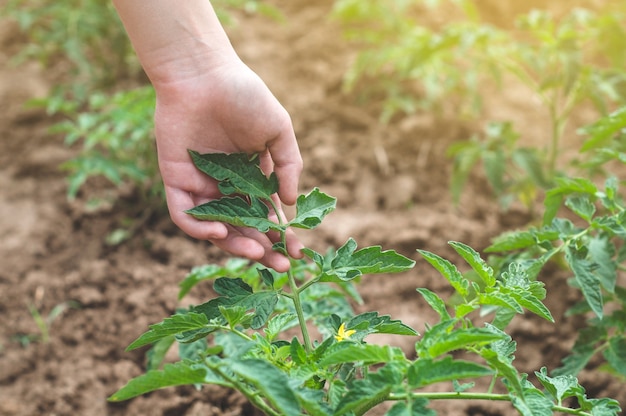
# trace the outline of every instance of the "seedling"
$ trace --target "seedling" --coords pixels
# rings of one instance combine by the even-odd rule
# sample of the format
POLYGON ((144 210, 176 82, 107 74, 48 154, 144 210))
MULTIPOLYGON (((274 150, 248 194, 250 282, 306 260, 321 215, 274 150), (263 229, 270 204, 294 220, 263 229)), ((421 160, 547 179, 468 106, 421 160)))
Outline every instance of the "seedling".
MULTIPOLYGON (((431 415, 428 400, 491 400, 508 401, 523 415, 546 415, 558 412, 580 415, 602 414, 617 415, 619 404, 612 399, 589 399, 573 376, 549 376, 546 367, 535 373, 545 391, 536 387, 512 365, 516 346, 504 330, 514 315, 527 310, 551 321, 550 311, 540 302, 546 294, 542 283, 531 280, 523 263, 513 263, 499 276, 472 248, 457 242, 449 243, 478 276, 479 283, 469 280, 449 261, 427 251, 419 251, 422 257, 449 281, 460 300, 451 311, 440 296, 425 288, 416 289, 439 316, 439 322, 427 326, 414 345, 417 358, 411 359, 398 347, 365 342, 369 335, 379 333, 418 337, 418 331, 389 316, 381 316, 376 311, 354 314, 348 300, 361 301, 352 284, 366 275, 406 272, 414 266, 414 261, 394 251, 375 246, 358 249, 355 240, 349 239, 343 246, 323 254, 306 247, 303 251, 307 260, 292 260, 292 268, 286 273, 251 267, 243 260, 231 260, 224 266, 209 265, 195 269, 181 284, 181 297, 204 280, 214 280, 214 289, 218 296, 202 304, 184 309, 154 325, 129 346, 129 350, 151 345, 148 372, 132 380, 109 398, 114 401, 125 400, 160 388, 188 384, 192 385, 215 384, 238 390, 255 406, 268 415, 363 415, 384 401, 393 402, 387 415, 431 415), (165 353, 175 341, 179 344, 181 361, 162 364, 165 353), (471 317, 482 310, 493 314, 489 324, 475 326, 471 317), (485 378, 490 388, 478 391, 472 382, 485 378), (440 385, 439 392, 423 391, 429 385, 440 385), (563 405, 566 399, 579 405, 573 409, 563 405)), ((289 221, 270 222, 268 215, 279 208, 271 197, 279 189, 276 175, 266 176, 260 169, 258 159, 244 154, 201 154, 191 151, 191 157, 199 169, 216 180, 224 196, 187 211, 198 219, 224 221, 234 226, 254 228, 261 232, 274 231, 282 237, 274 248, 286 255, 285 234, 288 228, 314 229, 335 208, 336 200, 316 188, 297 199, 295 217, 289 221)))

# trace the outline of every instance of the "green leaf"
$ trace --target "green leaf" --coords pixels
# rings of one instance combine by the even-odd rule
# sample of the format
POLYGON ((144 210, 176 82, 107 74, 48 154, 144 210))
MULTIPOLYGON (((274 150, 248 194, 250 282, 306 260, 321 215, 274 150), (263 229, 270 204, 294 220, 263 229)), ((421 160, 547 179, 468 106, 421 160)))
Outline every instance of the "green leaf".
POLYGON ((550 184, 546 178, 544 172, 544 167, 543 165, 545 158, 538 154, 538 149, 524 148, 518 148, 513 151, 512 155, 512 159, 532 180, 534 184, 543 188, 547 188, 550 184))
POLYGON ((259 167, 259 157, 251 157, 244 153, 234 153, 230 154, 216 153, 201 154, 195 151, 191 150, 189 152, 194 163, 199 170, 211 177, 219 181, 220 191, 225 195, 238 194, 242 194, 265 199, 270 199, 272 194, 278 192, 278 181, 274 172, 268 178, 259 167))
POLYGON ((269 208, 257 198, 251 198, 249 203, 240 197, 225 197, 217 200, 213 200, 185 211, 196 219, 223 222, 236 226, 240 226, 254 228, 263 233, 271 230, 282 230, 283 227, 271 221, 267 218, 269 214, 269 208))
POLYGON ((501 234, 494 239, 492 244, 484 250, 487 252, 499 252, 512 251, 534 246, 538 243, 537 242, 533 232, 529 231, 516 231, 512 232, 506 232, 501 234))
POLYGON ((435 361, 431 359, 418 359, 409 367, 408 374, 408 378, 409 387, 413 389, 420 388, 427 385, 445 381, 451 381, 461 379, 476 378, 493 374, 493 371, 489 368, 472 362, 461 360, 455 360, 450 356, 446 356, 445 358, 435 361))
POLYGON ((452 263, 447 260, 442 258, 435 254, 422 250, 417 250, 424 258, 427 261, 446 278, 455 290, 463 297, 467 296, 469 292, 469 282, 452 263))
POLYGON ((542 367, 540 371, 535 373, 535 374, 540 382, 544 387, 556 401, 560 405, 563 399, 584 393, 584 389, 580 387, 576 378, 571 375, 564 375, 553 377, 548 376, 546 367, 542 367))
POLYGON ((297 200, 296 205, 296 216, 289 224, 290 226, 300 228, 311 229, 319 225, 326 215, 335 209, 336 205, 336 198, 330 196, 322 192, 318 188, 314 188, 308 195, 300 195, 297 200))
POLYGON ((346 324, 346 329, 353 329, 357 331, 351 338, 355 340, 361 340, 368 334, 380 333, 398 335, 403 335, 414 336, 419 334, 415 330, 398 320, 393 320, 387 315, 378 316, 378 312, 365 312, 351 318, 346 324))
POLYGON ((550 311, 536 296, 531 293, 521 290, 523 291, 514 291, 509 294, 523 307, 534 313, 539 316, 551 322, 554 322, 554 318, 552 316, 550 311))
POLYGON ((223 267, 215 264, 211 264, 195 267, 190 272, 179 285, 180 289, 178 296, 179 301, 196 285, 205 280, 211 280, 220 277, 232 276, 230 277, 238 276, 243 272, 249 268, 250 262, 248 259, 238 258, 230 258, 223 267))
POLYGON ((571 196, 566 199, 565 204, 570 209, 576 214, 587 222, 591 222, 592 218, 595 213, 596 209, 594 205, 590 201, 588 196, 583 196, 577 195, 575 196, 571 196))
POLYGON ((475 348, 501 340, 506 334, 497 333, 489 329, 477 328, 454 328, 454 324, 459 321, 456 319, 448 321, 443 321, 427 330, 416 344, 416 351, 421 358, 434 358, 452 351, 460 350, 469 347, 475 348))
POLYGON ((196 384, 207 382, 208 369, 204 366, 184 361, 171 364, 166 364, 163 370, 151 370, 146 373, 131 380, 124 386, 108 398, 109 401, 123 401, 162 388, 181 385, 196 384))
POLYGON ((286 415, 301 415, 300 407, 295 393, 291 387, 287 375, 268 362, 260 359, 242 359, 238 360, 223 360, 221 365, 227 368, 239 377, 243 378, 247 382, 260 392, 261 396, 271 403, 274 408, 281 414, 286 415))
POLYGON ((219 308, 220 312, 224 317, 231 328, 233 328, 237 325, 241 324, 246 318, 246 309, 239 305, 232 305, 228 306, 220 305, 219 308))
POLYGON ((221 317, 220 307, 225 306, 229 307, 234 306, 238 306, 242 307, 247 311, 254 310, 251 326, 254 329, 261 328, 267 321, 273 312, 278 301, 278 294, 274 291, 261 291, 254 293, 251 287, 240 278, 219 278, 215 281, 214 290, 222 296, 213 299, 203 304, 193 307, 193 310, 204 314, 210 319, 221 317))
POLYGON ((362 414, 359 409, 367 410, 374 404, 379 403, 385 399, 392 390, 394 386, 401 382, 403 375, 403 368, 398 368, 397 363, 390 363, 380 369, 376 372, 367 373, 363 379, 355 379, 349 384, 349 388, 336 407, 334 416, 338 416, 346 414, 354 410, 356 414, 362 414))
POLYGON ((428 289, 424 288, 418 288, 417 291, 423 296, 426 301, 439 315, 442 321, 448 320, 451 318, 446 308, 445 302, 436 294, 428 289))
POLYGON ((348 281, 358 277, 364 274, 383 273, 394 273, 404 271, 413 267, 416 262, 403 256, 392 250, 382 251, 380 246, 368 247, 355 251, 357 244, 351 237, 343 246, 339 248, 329 261, 318 254, 310 250, 302 250, 305 254, 313 259, 322 269, 320 281, 348 281))
POLYGON ((523 309, 515 299, 509 294, 498 291, 494 291, 489 293, 483 293, 479 294, 479 301, 481 305, 491 305, 503 307, 507 308, 519 314, 523 314, 523 309))
POLYGON ((291 358, 295 364, 302 365, 307 362, 307 355, 305 350, 303 346, 295 336, 290 345, 290 350, 291 358))
POLYGON ((591 237, 587 244, 589 261, 595 266, 594 273, 599 279, 602 286, 610 293, 614 293, 615 291, 617 276, 617 265, 613 257, 616 251, 614 246, 606 236, 599 235, 591 237))
POLYGON ((626 377, 626 337, 615 336, 610 338, 608 344, 608 348, 604 350, 603 354, 607 361, 615 371, 622 375, 626 377))
POLYGON ((557 186, 546 192, 546 196, 544 201, 544 205, 546 209, 544 213, 543 224, 550 224, 555 217, 557 212, 560 207, 562 202, 566 195, 573 194, 580 194, 594 196, 599 191, 593 182, 584 178, 577 178, 560 177, 556 178, 557 186))
POLYGON ((581 147, 581 152, 589 151, 589 150, 597 148, 613 138, 616 135, 626 128, 626 107, 622 107, 614 112, 587 126, 583 130, 583 132, 590 136, 581 147))
POLYGON ((470 247, 460 242, 448 242, 462 258, 467 262, 483 281, 488 288, 494 286, 496 281, 493 270, 480 256, 480 254, 470 247))
POLYGON ((601 288, 600 280, 592 271, 594 267, 590 262, 584 259, 580 259, 571 247, 566 252, 566 259, 575 275, 576 281, 580 287, 587 302, 593 311, 599 318, 603 318, 603 298, 601 288))
POLYGON ((194 330, 205 329, 210 326, 209 321, 205 315, 197 313, 189 312, 182 314, 175 314, 168 318, 164 319, 161 323, 150 325, 150 330, 143 334, 128 346, 126 350, 129 351, 158 341, 166 337, 194 330))
POLYGON ((346 341, 335 344, 327 350, 322 359, 320 365, 326 367, 338 364, 361 362, 366 366, 398 360, 404 360, 404 355, 401 349, 396 347, 392 347, 387 345, 383 346, 372 344, 364 344, 346 341))
POLYGON ((526 388, 522 397, 516 396, 511 396, 511 401, 513 405, 519 412, 523 416, 553 416, 552 403, 543 393, 536 389, 532 389, 526 390, 526 388))
POLYGON ((167 336, 154 343, 154 345, 147 351, 146 356, 146 366, 147 370, 151 370, 158 369, 161 365, 166 355, 170 348, 175 342, 175 336, 167 336))
POLYGON ((423 398, 413 398, 410 402, 402 401, 396 403, 384 416, 436 416, 436 411, 427 408, 428 400, 423 398))
POLYGON ((269 341, 271 341, 277 337, 283 330, 293 327, 297 324, 297 315, 292 313, 283 313, 273 317, 267 322, 267 326, 264 330, 269 341))
POLYGON ((578 336, 569 356, 564 358, 562 367, 558 368, 552 372, 556 375, 576 375, 586 366, 589 361, 596 353, 596 345, 605 343, 608 336, 607 328, 600 325, 594 325, 585 327, 578 331, 578 336))

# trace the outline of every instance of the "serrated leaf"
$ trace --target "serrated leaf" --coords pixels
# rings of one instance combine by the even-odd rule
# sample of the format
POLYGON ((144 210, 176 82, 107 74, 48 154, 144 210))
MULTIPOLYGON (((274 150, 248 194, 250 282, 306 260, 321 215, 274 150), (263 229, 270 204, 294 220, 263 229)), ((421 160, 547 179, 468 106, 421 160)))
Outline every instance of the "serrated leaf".
POLYGON ((221 306, 231 307, 232 306, 238 306, 242 307, 247 311, 254 310, 252 318, 251 328, 256 329, 261 328, 267 321, 273 312, 278 300, 278 294, 274 291, 265 291, 253 292, 251 287, 240 278, 219 278, 215 281, 214 290, 222 296, 213 299, 203 304, 193 307, 193 310, 204 314, 210 319, 214 319, 222 316, 219 310, 221 306))
POLYGON ((448 320, 451 318, 447 310, 445 303, 438 295, 431 291, 425 288, 418 288, 417 291, 423 296, 426 301, 439 315, 442 321, 448 320))
POLYGON ((351 237, 343 246, 339 248, 329 261, 311 250, 303 250, 306 255, 311 257, 322 269, 320 281, 348 281, 363 275, 363 274, 386 273, 394 273, 408 270, 414 266, 415 262, 392 250, 382 251, 380 246, 374 246, 356 250, 357 244, 351 237))
POLYGON ((603 299, 600 282, 599 278, 592 273, 593 265, 586 260, 578 258, 571 248, 566 251, 566 259, 575 275, 576 281, 584 295, 585 299, 595 314, 601 319, 603 316, 603 299))
POLYGON ((595 266, 594 272, 598 277, 602 286, 610 293, 614 293, 615 291, 617 276, 617 264, 613 258, 616 252, 615 247, 606 236, 593 236, 587 243, 589 261, 595 266))
POLYGON ((454 328, 454 325, 460 320, 456 319, 447 321, 443 321, 432 327, 427 330, 416 344, 416 351, 421 358, 434 358, 452 351, 460 350, 470 346, 474 348, 501 340, 506 334, 497 333, 489 329, 477 328, 454 328))
POLYGON ((126 350, 129 351, 158 341, 166 337, 200 329, 205 329, 209 326, 209 322, 206 316, 202 314, 191 312, 183 314, 177 314, 165 319, 160 323, 150 325, 150 330, 143 334, 128 346, 126 350))
POLYGON ((596 210, 595 205, 589 201, 588 196, 583 196, 577 195, 575 196, 569 196, 565 201, 565 205, 570 209, 577 215, 586 221, 590 222, 596 210))
POLYGON ((291 358, 295 364, 302 365, 307 362, 307 355, 305 350, 303 346, 295 336, 290 345, 290 352, 291 358))
POLYGON ((423 257, 427 261, 443 276, 444 276, 456 291, 463 297, 467 296, 469 292, 469 282, 451 262, 435 254, 422 250, 417 250, 423 257))
POLYGON ((296 215, 294 219, 288 223, 289 225, 296 228, 311 229, 319 225, 327 214, 333 211, 336 206, 336 198, 330 196, 322 192, 318 188, 314 188, 309 194, 299 196, 296 203, 296 215))
POLYGON ((553 377, 548 376, 546 367, 542 367, 539 372, 534 372, 540 382, 556 401, 560 405, 563 399, 574 396, 578 394, 584 394, 584 389, 581 388, 576 378, 571 375, 564 375, 553 377))
POLYGON ((612 368, 621 375, 626 377, 626 338, 617 336, 613 336, 615 337, 610 338, 608 344, 608 348, 604 350, 603 354, 605 358, 612 368))
POLYGON ((240 258, 230 258, 223 267, 215 264, 211 264, 195 267, 190 272, 179 285, 180 289, 178 296, 179 301, 196 285, 205 280, 211 280, 216 278, 229 276, 233 277, 237 276, 238 277, 249 268, 250 262, 248 259, 240 258))
POLYGON ((182 361, 172 364, 166 364, 162 370, 151 370, 146 373, 131 380, 124 386, 108 398, 109 401, 123 401, 162 388, 181 385, 196 384, 207 382, 208 369, 203 366, 188 362, 182 361))
POLYGON ((554 322, 554 318, 552 316, 550 310, 533 294, 522 290, 509 293, 521 306, 525 308, 539 316, 551 322, 554 322))
POLYGON ((478 275, 488 288, 494 286, 496 281, 493 270, 481 257, 479 253, 472 248, 460 242, 448 242, 455 250, 472 268, 478 275))
POLYGON ((366 366, 381 363, 385 363, 397 360, 404 360, 404 355, 401 349, 396 347, 392 347, 387 345, 364 344, 352 342, 338 342, 329 348, 323 356, 320 365, 326 367, 338 364, 361 362, 366 366))
POLYGON ((493 374, 493 371, 489 368, 479 364, 462 360, 456 360, 450 356, 446 356, 445 358, 435 361, 431 359, 417 359, 409 368, 407 378, 410 388, 416 389, 431 384, 447 381, 470 378, 476 378, 493 374))
POLYGON ((362 379, 355 379, 349 384, 349 388, 336 407, 334 416, 341 416, 354 410, 359 415, 358 409, 369 409, 368 405, 372 403, 380 403, 392 390, 395 385, 401 382, 403 375, 403 369, 393 363, 389 363, 374 373, 370 372, 362 379))
POLYGON ((261 279, 265 285, 266 285, 270 288, 273 288, 274 284, 274 277, 272 273, 269 269, 261 268, 257 269, 257 270, 261 279))
POLYGON ((277 337, 283 330, 293 327, 297 324, 297 315, 290 313, 283 313, 273 317, 267 322, 267 326, 264 330, 269 341, 271 341, 277 337))
POLYGON ((503 307, 507 308, 519 314, 523 314, 523 309, 515 299, 509 294, 498 291, 494 291, 489 293, 483 293, 479 294, 479 301, 481 305, 491 305, 503 307))
POLYGON ((220 312, 224 317, 231 328, 232 328, 241 323, 246 317, 246 310, 244 307, 237 305, 228 306, 220 305, 219 308, 220 312))
POLYGON ((265 233, 270 230, 282 230, 283 228, 278 224, 271 221, 267 218, 269 214, 269 208, 262 201, 257 198, 251 198, 249 203, 242 198, 238 197, 225 197, 217 200, 213 200, 185 211, 188 214, 199 220, 204 220, 224 222, 236 226, 240 226, 254 228, 263 233, 265 233))
POLYGON ((278 181, 274 172, 268 178, 259 167, 259 157, 251 157, 244 153, 234 153, 230 154, 220 153, 215 153, 201 154, 195 151, 191 150, 189 152, 194 163, 199 170, 211 177, 219 181, 220 190, 224 195, 241 194, 252 196, 265 199, 270 199, 272 194, 278 192, 278 181))
POLYGON ((543 393, 536 389, 529 390, 525 390, 522 397, 511 395, 511 401, 513 405, 519 412, 523 416, 552 416, 553 412, 552 408, 553 404, 543 393))
POLYGON ((396 403, 392 407, 384 416, 436 416, 436 412, 434 410, 427 408, 428 400, 421 398, 414 398, 409 402, 405 401, 401 401, 396 403))
POLYGON ((537 242, 534 234, 530 231, 515 231, 513 232, 505 232, 496 237, 491 245, 484 250, 487 252, 497 252, 512 251, 534 246, 535 246, 537 242))
POLYGON ((351 338, 357 340, 361 340, 365 335, 377 333, 414 336, 419 334, 415 330, 404 324, 398 320, 392 320, 389 315, 383 315, 379 316, 377 312, 366 312, 355 316, 348 321, 346 325, 347 329, 353 329, 358 332, 351 338))
POLYGON ((557 182, 557 186, 546 192, 546 196, 544 200, 545 211, 544 214, 543 223, 547 224, 551 223, 560 207, 565 196, 572 194, 584 194, 592 196, 595 196, 598 190, 593 182, 584 178, 577 178, 559 177, 554 180, 557 182))
POLYGON ((623 107, 593 123, 587 126, 585 126, 583 130, 589 137, 581 147, 581 153, 599 147, 619 133, 626 127, 626 107, 623 107))
POLYGON ((276 410, 281 414, 288 415, 300 415, 301 413, 296 394, 291 387, 287 375, 268 362, 260 359, 241 359, 239 360, 222 360, 222 366, 242 378, 260 392, 261 396, 271 403, 276 410))

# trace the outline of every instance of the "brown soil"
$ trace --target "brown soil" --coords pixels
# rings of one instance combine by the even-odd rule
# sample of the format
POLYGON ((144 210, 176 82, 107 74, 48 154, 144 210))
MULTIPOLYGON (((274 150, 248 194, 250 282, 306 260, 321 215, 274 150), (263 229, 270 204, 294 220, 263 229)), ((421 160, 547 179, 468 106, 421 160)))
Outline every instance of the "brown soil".
MULTIPOLYGON (((131 192, 115 204, 89 210, 82 199, 67 201, 65 178, 58 166, 76 152, 63 146, 61 137, 46 133, 53 121, 40 110, 24 109, 22 103, 29 98, 45 96, 52 82, 45 69, 33 64, 15 68, 7 64, 10 53, 21 46, 6 25, 0 32, 0 155, 0 362, 0 416, 45 415, 251 415, 257 413, 238 395, 212 386, 199 391, 186 387, 167 389, 118 404, 107 403, 106 398, 144 368, 144 351, 124 352, 125 347, 148 327, 172 313, 177 305, 177 284, 192 267, 210 262, 224 262, 225 254, 207 243, 188 239, 163 215, 153 215, 128 243, 109 247, 103 238, 138 210, 131 192), (50 324, 48 342, 43 342, 28 305, 36 308, 44 317, 60 306, 62 313, 50 324)), ((282 26, 261 16, 243 15, 231 35, 242 58, 259 73, 291 113, 305 162, 301 185, 303 192, 316 186, 339 199, 338 209, 316 231, 299 233, 305 244, 320 251, 343 243, 351 235, 362 245, 380 245, 417 259, 415 249, 425 249, 454 259, 446 241, 457 240, 482 250, 499 232, 527 224, 530 218, 524 209, 499 210, 483 181, 475 177, 457 209, 452 205, 448 185, 451 164, 444 154, 448 144, 469 136, 469 128, 456 120, 442 120, 425 113, 405 117, 383 128, 376 121, 376 113, 340 94, 341 77, 353 54, 341 41, 340 31, 327 17, 332 1, 275 1, 288 18, 282 26)), ((581 321, 563 316, 579 295, 567 285, 563 274, 554 270, 542 276, 548 287, 547 303, 557 322, 553 325, 529 314, 515 319, 510 333, 518 343, 517 368, 530 373, 544 366, 554 369, 571 348, 581 321)), ((399 276, 368 276, 360 286, 366 309, 392 315, 420 331, 436 318, 414 289, 422 286, 446 296, 450 291, 446 282, 421 260, 413 271, 399 276)), ((626 406, 624 386, 601 371, 583 371, 580 378, 590 397, 614 397, 626 406)), ((434 402, 433 407, 443 415, 507 415, 516 413, 507 404, 434 402)), ((489 98, 520 123, 536 126, 530 102, 512 93, 489 98)), ((414 339, 389 339, 411 352, 414 339)), ((189 302, 202 302, 201 291, 191 293, 189 302)), ((94 180, 90 187, 105 186, 94 180)))

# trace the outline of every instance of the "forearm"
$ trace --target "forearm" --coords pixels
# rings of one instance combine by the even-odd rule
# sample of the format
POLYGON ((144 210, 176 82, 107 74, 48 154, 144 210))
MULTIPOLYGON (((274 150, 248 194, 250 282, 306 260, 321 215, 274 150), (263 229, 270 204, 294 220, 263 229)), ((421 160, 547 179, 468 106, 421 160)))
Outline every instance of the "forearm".
POLYGON ((236 54, 211 5, 208 0, 112 0, 115 6, 136 52, 148 76, 156 86, 195 77, 206 73, 222 63, 236 58, 236 54))

